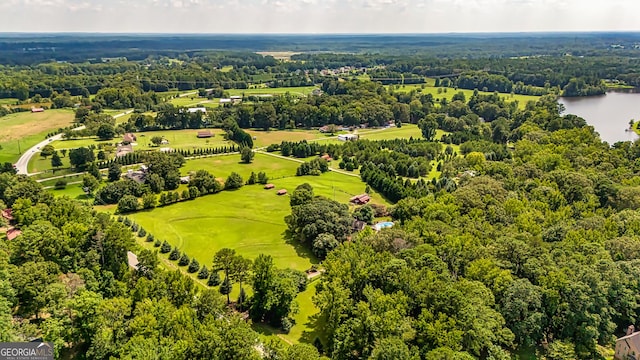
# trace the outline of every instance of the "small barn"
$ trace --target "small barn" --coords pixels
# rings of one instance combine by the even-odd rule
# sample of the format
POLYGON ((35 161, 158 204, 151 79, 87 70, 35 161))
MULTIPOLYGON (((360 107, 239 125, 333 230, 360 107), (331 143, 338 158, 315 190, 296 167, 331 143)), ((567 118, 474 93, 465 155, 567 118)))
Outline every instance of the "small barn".
POLYGON ((6 234, 8 240, 13 240, 19 236, 20 234, 21 236, 21 231, 18 229, 12 227, 12 228, 9 229, 6 234))
POLYGON ((122 143, 125 144, 129 144, 134 142, 138 139, 137 138, 133 133, 125 133, 123 137, 122 143))
POLYGON ((32 107, 31 110, 32 113, 37 113, 44 112, 44 108, 40 107, 32 107))
POLYGON ((273 184, 266 184, 264 187, 264 189, 270 190, 271 189, 275 188, 275 185, 273 184))
POLYGON ((332 161, 332 159, 330 155, 326 154, 325 154, 321 156, 321 158, 328 162, 332 161))
POLYGON ((361 194, 355 196, 350 199, 350 202, 357 205, 362 205, 367 204, 370 200, 370 196, 367 194, 361 194))
POLYGON ((213 136, 213 134, 208 130, 204 130, 202 131, 198 131, 197 133, 197 137, 200 138, 209 138, 213 136))
POLYGON ((282 189, 277 191, 277 195, 279 195, 279 196, 287 194, 287 190, 286 189, 282 189))
POLYGON ((194 107, 192 108, 188 108, 187 111, 189 113, 194 113, 201 112, 202 114, 206 114, 207 112, 206 108, 204 107, 194 107))

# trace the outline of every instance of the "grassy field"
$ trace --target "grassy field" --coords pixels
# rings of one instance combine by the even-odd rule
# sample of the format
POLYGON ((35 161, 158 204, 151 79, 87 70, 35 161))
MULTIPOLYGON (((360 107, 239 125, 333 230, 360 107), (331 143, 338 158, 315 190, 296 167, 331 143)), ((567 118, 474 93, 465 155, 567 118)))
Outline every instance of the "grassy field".
POLYGON ((224 179, 232 172, 236 172, 242 176, 245 182, 252 171, 256 173, 263 171, 272 179, 295 175, 296 170, 299 164, 295 162, 257 153, 252 164, 245 164, 240 162, 240 155, 236 154, 203 158, 199 159, 190 160, 181 168, 181 172, 185 175, 191 171, 196 171, 202 169, 210 172, 220 179, 224 179))
MULTIPOLYGON (((50 170, 52 169, 51 162, 51 157, 45 158, 41 158, 40 153, 36 153, 30 160, 28 164, 28 169, 29 173, 40 172, 50 170)), ((67 168, 71 166, 68 156, 61 158, 63 165, 60 170, 67 168)), ((55 176, 56 174, 51 175, 55 176)))
POLYGON ((189 96, 179 97, 172 99, 168 101, 175 106, 184 107, 195 107, 199 105, 206 107, 217 107, 219 104, 219 99, 215 99, 209 100, 205 98, 201 98, 196 94, 194 94, 189 96))
POLYGON ((246 186, 238 191, 226 191, 212 195, 150 211, 136 213, 128 216, 159 238, 167 240, 182 251, 204 263, 209 263, 217 251, 225 247, 234 249, 240 254, 252 259, 261 254, 270 254, 278 267, 305 270, 318 261, 307 249, 291 241, 285 239, 286 226, 283 218, 290 213, 288 196, 277 196, 274 191, 263 190, 261 185, 246 186))
MULTIPOLYGON (((394 92, 408 92, 414 89, 424 94, 432 94, 435 99, 444 99, 451 100, 454 95, 459 92, 463 92, 467 100, 473 95, 474 90, 447 88, 439 88, 430 86, 426 86, 423 90, 421 84, 416 84, 412 85, 400 86, 397 90, 394 86, 394 92)), ((539 97, 535 96, 514 94, 507 94, 501 93, 500 96, 507 101, 518 101, 519 108, 524 109, 528 101, 537 101, 539 97)), ((494 93, 491 92, 485 92, 479 91, 480 94, 489 95, 494 93)))
POLYGON ((357 131, 361 139, 372 140, 387 140, 399 138, 403 139, 407 139, 411 137, 421 139, 422 135, 421 131, 417 125, 411 124, 403 124, 401 128, 393 127, 388 128, 384 129, 370 129, 363 130, 357 131))
POLYGON ((319 139, 331 137, 316 130, 276 130, 272 131, 250 130, 244 130, 255 138, 254 143, 254 147, 264 147, 273 144, 279 144, 283 141, 297 141, 319 139))
MULTIPOLYGON (((169 147, 175 149, 188 149, 208 147, 230 146, 235 144, 224 139, 223 136, 224 131, 220 129, 208 129, 215 135, 210 138, 197 138, 197 134, 198 130, 172 130, 134 133, 137 137, 136 144, 134 150, 142 150, 159 149, 151 144, 151 138, 155 136, 160 136, 169 141, 169 145, 161 145, 160 147, 169 147)), ((113 144, 120 142, 121 138, 115 138, 111 140, 102 141, 95 137, 78 139, 56 141, 51 144, 57 149, 68 148, 68 149, 93 145, 97 146, 102 143, 113 144)))
POLYGON ((261 95, 270 94, 275 95, 284 94, 288 92, 293 95, 308 95, 318 87, 312 86, 307 86, 305 87, 291 87, 269 88, 236 89, 231 89, 227 90, 231 96, 238 95, 250 96, 251 95, 261 95))
POLYGON ((54 130, 71 125, 75 114, 70 110, 48 110, 41 113, 22 112, 8 115, 0 118, 0 146, 3 148, 0 151, 0 162, 15 162, 23 151, 43 140, 46 134, 54 130))
POLYGON ((0 99, 0 105, 14 105, 18 103, 18 99, 14 98, 2 98, 4 99, 0 99))

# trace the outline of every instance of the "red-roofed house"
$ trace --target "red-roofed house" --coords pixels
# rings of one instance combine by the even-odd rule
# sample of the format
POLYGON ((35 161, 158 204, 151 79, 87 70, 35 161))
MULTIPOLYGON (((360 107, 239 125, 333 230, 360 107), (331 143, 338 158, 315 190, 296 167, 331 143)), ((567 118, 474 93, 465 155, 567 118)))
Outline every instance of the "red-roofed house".
POLYGON ((12 222, 14 219, 14 217, 12 215, 12 209, 8 208, 9 209, 2 210, 1 214, 2 218, 6 219, 8 222, 12 222))
POLYGON ((370 196, 367 194, 362 194, 354 196, 350 200, 350 202, 355 204, 358 205, 362 205, 367 204, 370 200, 370 196))
POLYGON ((202 131, 198 131, 197 133, 197 137, 200 138, 209 138, 213 136, 211 132, 212 131, 206 130, 202 131))
POLYGON ((9 229, 6 234, 8 240, 13 240, 20 235, 21 235, 21 231, 18 229, 12 227, 12 228, 9 229))
POLYGON ((332 160, 331 156, 327 154, 325 154, 320 157, 328 162, 332 160))
POLYGON ((287 194, 287 190, 286 189, 282 189, 277 191, 277 195, 283 195, 287 194))
POLYGON ((123 137, 123 141, 121 141, 125 144, 129 144, 134 142, 138 139, 137 138, 134 134, 130 133, 125 133, 123 137))

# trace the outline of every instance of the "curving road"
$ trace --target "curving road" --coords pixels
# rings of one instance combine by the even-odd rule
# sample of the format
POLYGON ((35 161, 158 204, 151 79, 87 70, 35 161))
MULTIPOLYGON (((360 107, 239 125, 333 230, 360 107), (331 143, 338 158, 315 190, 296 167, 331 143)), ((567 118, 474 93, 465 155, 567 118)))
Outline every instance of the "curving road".
MULTIPOLYGON (((54 141, 61 140, 62 138, 62 134, 58 134, 56 135, 44 140, 28 149, 25 151, 15 164, 16 169, 18 174, 30 175, 28 171, 28 164, 31 158, 37 153, 38 153, 40 148, 54 141)), ((124 116, 133 112, 133 110, 129 110, 122 113, 113 116, 114 118, 118 118, 124 116)), ((80 130, 84 128, 84 125, 73 129, 74 130, 80 130)))

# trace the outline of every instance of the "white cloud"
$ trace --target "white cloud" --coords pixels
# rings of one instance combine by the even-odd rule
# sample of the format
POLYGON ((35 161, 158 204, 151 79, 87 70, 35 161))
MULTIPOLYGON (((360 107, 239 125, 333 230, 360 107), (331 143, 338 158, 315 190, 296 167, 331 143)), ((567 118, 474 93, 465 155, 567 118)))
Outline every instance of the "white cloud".
POLYGON ((150 32, 261 33, 265 32, 356 33, 410 33, 508 31, 616 30, 640 30, 640 25, 633 16, 640 11, 640 3, 636 0, 490 0, 0 0, 0 31, 11 32, 52 31, 150 32), (25 12, 44 16, 24 17, 25 12))

